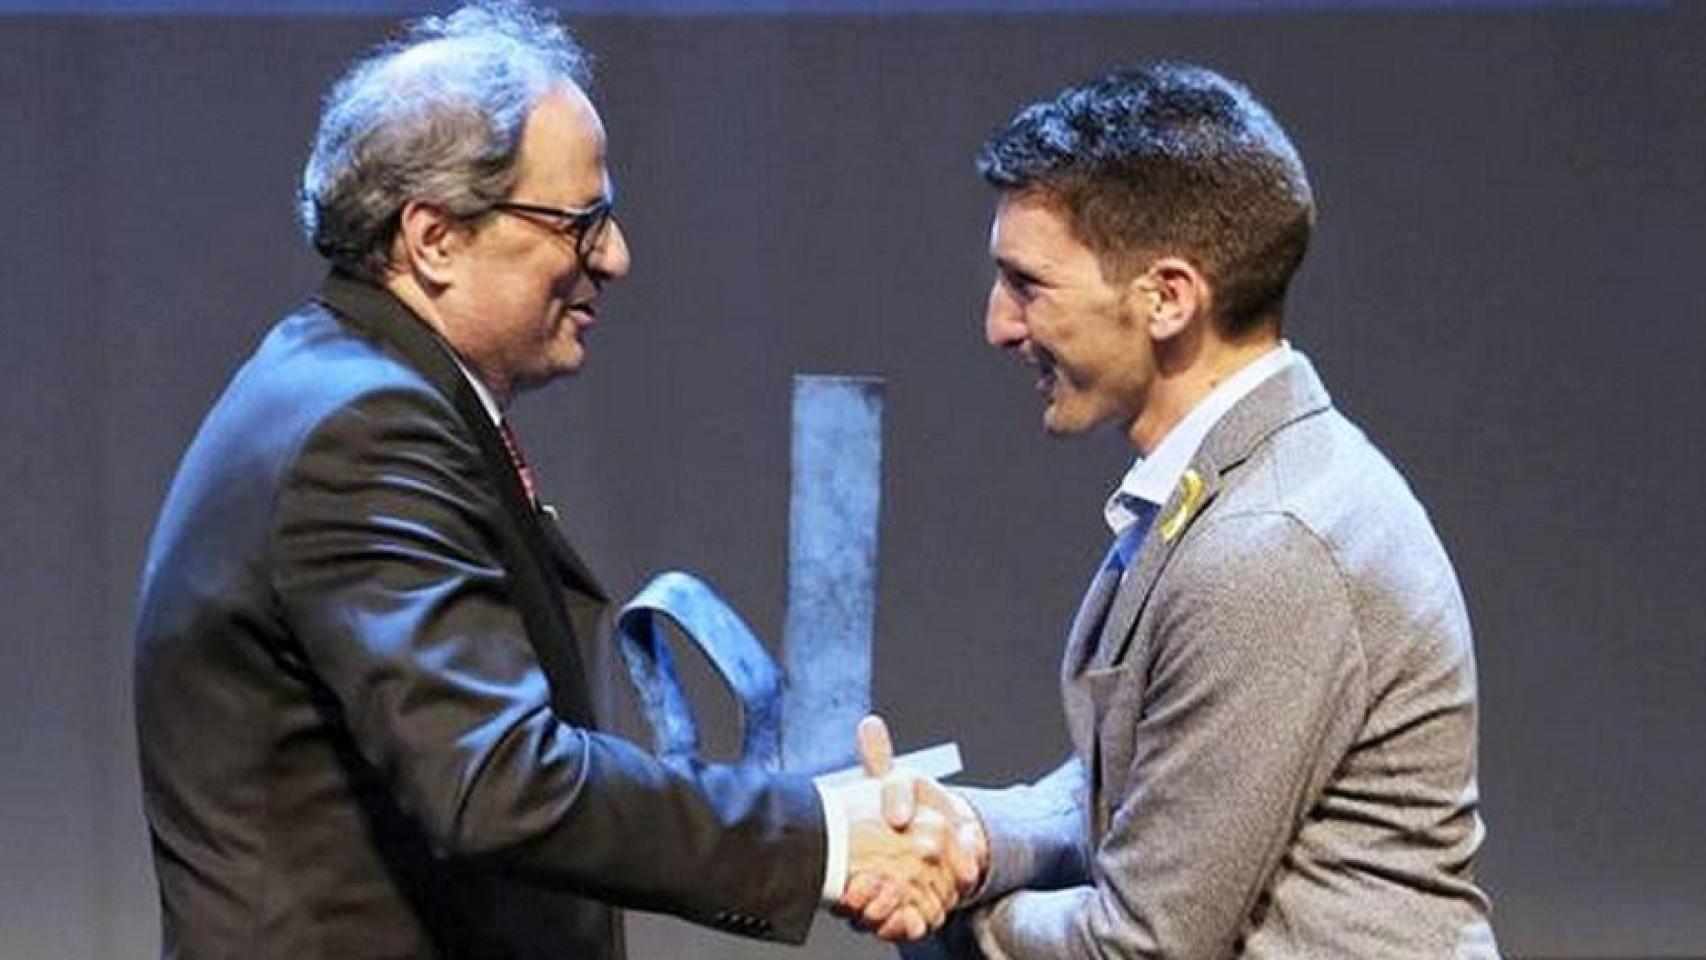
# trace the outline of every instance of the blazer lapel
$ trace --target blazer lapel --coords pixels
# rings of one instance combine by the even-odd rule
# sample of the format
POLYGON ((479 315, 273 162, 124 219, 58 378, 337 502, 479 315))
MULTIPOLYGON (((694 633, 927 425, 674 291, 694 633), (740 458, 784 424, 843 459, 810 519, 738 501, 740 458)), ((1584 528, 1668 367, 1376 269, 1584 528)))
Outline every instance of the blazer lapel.
POLYGON ((500 542, 503 561, 526 626, 529 641, 550 682, 554 709, 564 719, 589 728, 595 721, 578 639, 593 639, 606 596, 591 573, 563 539, 554 522, 543 520, 527 495, 498 430, 456 362, 448 344, 387 290, 333 271, 324 284, 318 300, 358 330, 382 342, 447 398, 477 444, 489 476, 494 477, 511 534, 500 542), (592 603, 576 602, 578 616, 566 615, 560 584, 579 590, 592 603))
POLYGON ((572 589, 585 594, 602 604, 609 603, 609 595, 588 566, 574 549, 559 525, 560 521, 554 508, 547 506, 540 509, 537 519, 554 564, 565 583, 572 589))
POLYGON ((1098 642, 1096 666, 1117 666, 1130 655, 1136 626, 1166 566, 1195 523, 1209 510, 1228 481, 1229 474, 1280 428, 1330 408, 1330 399, 1306 357, 1298 352, 1291 365, 1272 376, 1235 404, 1207 435, 1186 473, 1196 475, 1203 487, 1193 494, 1186 481, 1177 486, 1153 523, 1130 572, 1121 585, 1098 642))
POLYGON ((1070 626, 1063 664, 1063 679, 1071 680, 1087 667, 1095 647, 1094 642, 1101 632, 1098 628, 1105 623, 1119 586, 1119 573, 1110 567, 1106 556, 1096 570, 1070 626))
MULTIPOLYGON (((1188 524, 1210 503, 1219 489, 1218 478, 1203 481, 1201 488, 1187 494, 1185 483, 1177 486, 1151 523, 1137 554, 1115 597, 1097 642, 1093 665, 1098 668, 1114 667, 1125 661, 1136 622, 1188 524)), ((1188 470, 1202 476, 1200 465, 1194 462, 1188 470)))
POLYGON ((1083 675, 1095 650, 1094 642, 1101 633, 1095 629, 1108 612, 1119 584, 1119 573, 1110 567, 1105 557, 1094 574, 1070 627, 1062 663, 1060 680, 1069 736, 1081 756, 1093 756, 1093 735, 1094 719, 1092 706, 1084 689, 1083 675))

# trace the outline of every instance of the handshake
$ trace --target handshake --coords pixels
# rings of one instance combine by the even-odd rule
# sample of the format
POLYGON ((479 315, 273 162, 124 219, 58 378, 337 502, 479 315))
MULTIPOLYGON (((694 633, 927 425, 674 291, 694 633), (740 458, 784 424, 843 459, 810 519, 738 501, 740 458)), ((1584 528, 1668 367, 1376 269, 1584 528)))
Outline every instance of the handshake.
POLYGON ((885 723, 875 715, 866 717, 858 727, 858 751, 866 779, 850 785, 830 787, 845 811, 848 825, 847 883, 833 910, 857 927, 890 941, 916 940, 941 927, 950 911, 978 886, 988 864, 988 843, 980 819, 966 800, 928 777, 894 768, 892 743, 885 723))

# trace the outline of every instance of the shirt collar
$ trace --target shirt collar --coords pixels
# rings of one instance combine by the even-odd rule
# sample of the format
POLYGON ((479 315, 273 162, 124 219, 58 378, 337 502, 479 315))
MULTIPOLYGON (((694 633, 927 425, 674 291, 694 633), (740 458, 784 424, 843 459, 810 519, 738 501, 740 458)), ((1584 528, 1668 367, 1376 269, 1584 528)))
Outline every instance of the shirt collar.
POLYGON ((476 394, 489 417, 494 425, 500 425, 503 419, 501 410, 495 397, 487 386, 463 361, 454 351, 450 351, 457 366, 476 394))
POLYGON ((1248 364, 1217 386, 1168 432, 1149 456, 1137 456, 1104 507, 1104 518, 1115 534, 1121 533, 1137 519, 1137 500, 1159 507, 1165 503, 1208 434, 1230 409, 1268 378, 1292 364, 1294 354, 1287 342, 1282 340, 1276 347, 1248 364))

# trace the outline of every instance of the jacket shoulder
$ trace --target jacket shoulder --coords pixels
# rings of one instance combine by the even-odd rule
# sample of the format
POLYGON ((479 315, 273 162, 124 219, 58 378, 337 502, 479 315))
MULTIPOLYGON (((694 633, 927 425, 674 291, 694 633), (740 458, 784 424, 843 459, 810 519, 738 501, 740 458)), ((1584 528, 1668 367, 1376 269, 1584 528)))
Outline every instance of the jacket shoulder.
POLYGON ((324 306, 311 302, 278 323, 233 380, 227 394, 236 411, 275 428, 285 423, 305 432, 339 410, 375 393, 406 393, 429 405, 441 408, 446 416, 454 416, 452 404, 432 382, 376 339, 345 324, 324 306))
POLYGON ((195 531, 208 526, 250 528, 270 513, 272 499, 310 438, 366 412, 408 409, 417 419, 435 422, 447 434, 465 434, 452 402, 422 374, 385 349, 384 345, 353 330, 322 305, 309 303, 279 321, 234 375, 201 423, 182 458, 166 496, 150 547, 149 569, 170 556, 181 554, 181 541, 194 538, 195 531))

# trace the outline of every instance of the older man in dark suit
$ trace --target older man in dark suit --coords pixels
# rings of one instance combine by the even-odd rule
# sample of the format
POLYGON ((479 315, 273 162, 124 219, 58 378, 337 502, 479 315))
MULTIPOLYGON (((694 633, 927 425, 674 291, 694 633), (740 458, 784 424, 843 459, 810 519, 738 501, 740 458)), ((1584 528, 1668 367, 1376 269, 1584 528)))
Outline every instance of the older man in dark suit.
POLYGON ((891 930, 921 934, 956 896, 943 821, 901 834, 883 825, 872 792, 819 792, 809 780, 736 767, 669 765, 596 727, 576 644, 596 631, 607 596, 540 504, 503 412, 521 391, 581 368, 602 287, 629 271, 627 239, 613 216, 603 126, 586 93, 581 51, 549 20, 514 4, 484 3, 417 24, 412 34, 357 64, 329 96, 302 184, 302 222, 333 271, 317 297, 274 328, 207 416, 172 485, 148 554, 137 634, 136 703, 146 804, 163 906, 165 955, 190 958, 616 958, 623 952, 615 905, 665 911, 731 932, 792 942, 804 939, 815 909, 851 891, 905 904, 891 930))

